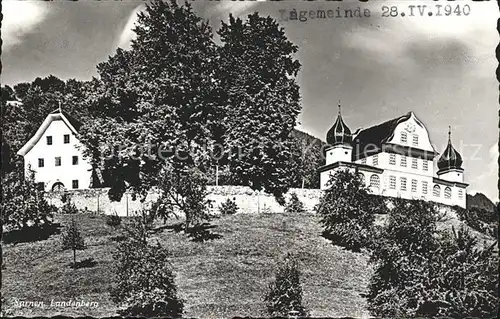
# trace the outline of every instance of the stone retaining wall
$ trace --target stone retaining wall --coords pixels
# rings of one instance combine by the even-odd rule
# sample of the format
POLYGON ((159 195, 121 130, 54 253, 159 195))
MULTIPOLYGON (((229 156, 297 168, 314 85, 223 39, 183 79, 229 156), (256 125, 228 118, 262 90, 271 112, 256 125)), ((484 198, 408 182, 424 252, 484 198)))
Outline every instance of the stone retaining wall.
MULTIPOLYGON (((121 216, 131 215, 135 212, 147 207, 158 198, 158 192, 153 191, 148 194, 144 203, 137 200, 132 200, 131 194, 126 193, 119 202, 113 202, 108 199, 108 188, 101 189, 74 190, 68 191, 72 201, 79 209, 108 214, 117 214, 121 216)), ((216 213, 220 204, 228 199, 234 200, 238 206, 240 212, 249 213, 255 213, 269 210, 272 212, 283 212, 284 207, 278 204, 273 195, 254 191, 249 187, 241 186, 208 186, 209 195, 208 198, 212 200, 213 206, 212 211, 216 213)), ((288 200, 292 192, 296 193, 298 197, 304 204, 307 210, 313 210, 314 206, 319 202, 320 195, 322 191, 318 189, 292 189, 284 196, 288 200)), ((47 201, 57 207, 61 207, 64 203, 62 201, 62 193, 50 192, 45 194, 47 201)))

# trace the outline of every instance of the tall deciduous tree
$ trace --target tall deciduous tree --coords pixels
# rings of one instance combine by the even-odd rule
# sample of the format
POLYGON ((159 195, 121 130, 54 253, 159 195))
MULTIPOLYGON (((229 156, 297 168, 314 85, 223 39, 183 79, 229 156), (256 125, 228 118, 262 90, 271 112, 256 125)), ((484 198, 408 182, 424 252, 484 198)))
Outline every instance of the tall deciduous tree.
POLYGON ((226 116, 224 120, 226 126, 225 143, 229 152, 227 159, 231 172, 239 177, 240 182, 259 190, 263 189, 279 198, 287 190, 291 183, 290 178, 292 152, 291 133, 296 124, 296 119, 300 111, 300 98, 299 89, 295 78, 300 68, 300 63, 292 57, 297 51, 298 47, 288 40, 284 31, 272 17, 261 17, 257 12, 248 16, 245 21, 231 16, 228 23, 223 22, 218 33, 222 42, 219 52, 219 68, 217 73, 223 93, 222 101, 226 101, 225 106, 226 116))
POLYGON ((158 184, 161 179, 159 175, 166 161, 173 163, 176 168, 187 166, 203 166, 204 160, 198 160, 200 156, 206 158, 202 147, 214 141, 214 132, 219 122, 218 97, 214 76, 216 57, 216 48, 210 26, 195 14, 190 4, 179 6, 176 2, 153 1, 140 13, 134 30, 137 35, 129 51, 118 49, 116 54, 98 66, 100 82, 95 91, 92 110, 97 119, 85 127, 85 141, 92 156, 98 163, 105 158, 104 166, 111 188, 110 194, 113 199, 119 199, 128 187, 143 198, 151 187, 158 184))

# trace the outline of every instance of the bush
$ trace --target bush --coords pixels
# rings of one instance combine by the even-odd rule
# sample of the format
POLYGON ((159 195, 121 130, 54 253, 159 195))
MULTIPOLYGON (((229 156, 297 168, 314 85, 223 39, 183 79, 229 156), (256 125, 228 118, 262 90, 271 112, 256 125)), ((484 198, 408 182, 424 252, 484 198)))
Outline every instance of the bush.
POLYGON ((73 218, 70 224, 62 235, 62 246, 63 250, 73 250, 73 266, 75 269, 77 265, 76 262, 76 250, 81 250, 85 249, 84 239, 80 232, 76 222, 73 218))
POLYGON ((285 213, 305 213, 306 211, 304 207, 304 205, 299 199, 296 193, 292 193, 290 199, 286 205, 285 208, 285 213))
POLYGON ((177 297, 177 288, 174 281, 174 276, 168 259, 169 255, 168 251, 159 244, 152 246, 147 243, 147 227, 144 223, 142 217, 136 217, 126 229, 129 234, 126 240, 119 242, 114 257, 116 261, 116 284, 112 289, 111 294, 113 302, 117 303, 122 308, 119 312, 122 316, 169 317, 178 317, 182 315, 184 305, 182 300, 177 297))
POLYGON ((497 306, 497 291, 498 277, 496 271, 499 262, 493 257, 491 247, 487 249, 479 249, 473 236, 462 228, 457 234, 453 229, 453 234, 437 231, 437 222, 442 220, 442 216, 438 213, 433 204, 422 201, 395 200, 395 206, 389 214, 387 224, 382 230, 372 252, 371 262, 375 263, 375 270, 371 278, 368 297, 369 309, 372 315, 379 317, 408 317, 423 316, 427 317, 446 316, 456 317, 471 316, 487 317, 492 315, 497 306))
POLYGON ((34 172, 31 172, 25 180, 24 174, 14 170, 13 172, 5 174, 2 179, 2 183, 0 183, 1 191, 0 209, 1 213, 1 223, 11 229, 25 229, 29 227, 33 227, 38 228, 44 226, 51 226, 53 218, 54 206, 48 204, 44 197, 44 192, 37 187, 34 181, 34 172))
POLYGON ((453 227, 451 232, 444 233, 440 240, 440 247, 434 254, 430 267, 429 275, 421 286, 425 288, 424 302, 418 309, 417 314, 422 316, 463 317, 475 317, 482 318, 495 317, 498 311, 498 257, 494 250, 495 244, 479 249, 476 237, 463 227, 456 231, 453 227))
POLYGON ((71 201, 67 201, 61 208, 61 213, 66 214, 76 214, 79 212, 78 209, 75 204, 74 205, 71 201))
POLYGON ((300 272, 298 266, 297 259, 288 254, 284 261, 282 266, 277 271, 275 281, 271 282, 264 299, 269 316, 276 317, 287 317, 294 312, 303 317, 307 316, 307 313, 302 304, 302 289, 300 283, 300 272))
POLYGON ((234 200, 227 199, 226 201, 222 203, 220 207, 220 211, 222 215, 231 215, 236 214, 239 208, 238 207, 234 200))
POLYGON ((107 215, 106 218, 106 223, 108 226, 115 227, 119 226, 121 223, 121 217, 116 214, 114 215, 107 215))
POLYGON ((329 182, 330 186, 322 195, 319 203, 315 209, 321 217, 321 223, 324 228, 323 235, 330 239, 336 244, 345 247, 354 251, 359 251, 361 248, 370 246, 373 234, 373 225, 375 218, 375 214, 384 212, 385 205, 381 197, 371 196, 358 175, 346 170, 341 170, 333 174, 329 182))

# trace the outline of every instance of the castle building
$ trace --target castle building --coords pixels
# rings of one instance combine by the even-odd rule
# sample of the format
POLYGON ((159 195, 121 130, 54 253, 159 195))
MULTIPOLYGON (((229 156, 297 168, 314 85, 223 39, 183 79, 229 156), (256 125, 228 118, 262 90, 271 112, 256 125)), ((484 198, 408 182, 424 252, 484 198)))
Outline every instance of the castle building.
POLYGON ((91 187, 92 167, 90 162, 82 155, 83 145, 78 138, 78 130, 81 126, 80 122, 59 108, 48 115, 33 137, 16 153, 24 157, 24 165, 26 175, 32 169, 35 173, 35 182, 39 184, 45 191, 61 191, 67 189, 85 189, 91 187))
POLYGON ((327 140, 328 146, 325 150, 326 161, 325 165, 319 168, 321 189, 327 189, 330 177, 336 170, 343 169, 354 170, 362 179, 371 192, 378 195, 411 199, 420 199, 442 203, 448 205, 457 205, 466 208, 466 189, 468 184, 464 183, 464 171, 460 154, 454 148, 451 141, 451 128, 449 134, 447 147, 436 162, 437 166, 436 177, 434 173, 434 163, 438 153, 431 144, 428 132, 422 122, 411 112, 378 125, 357 131, 352 133, 343 120, 339 106, 339 114, 334 124, 327 134, 327 140))

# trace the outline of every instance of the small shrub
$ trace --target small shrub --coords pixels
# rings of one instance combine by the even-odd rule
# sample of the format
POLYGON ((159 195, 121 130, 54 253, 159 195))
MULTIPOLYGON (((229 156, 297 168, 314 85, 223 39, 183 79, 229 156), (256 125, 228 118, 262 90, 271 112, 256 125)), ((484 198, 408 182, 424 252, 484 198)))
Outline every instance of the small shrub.
POLYGON ((147 243, 147 227, 141 217, 135 217, 131 225, 127 225, 126 229, 129 234, 126 240, 119 242, 114 257, 116 261, 116 284, 111 291, 112 300, 122 308, 118 311, 122 316, 167 317, 178 317, 182 315, 184 305, 182 300, 177 297, 177 288, 174 281, 174 276, 169 261, 169 252, 159 244, 153 246, 147 243))
POLYGON ((286 205, 285 208, 285 213, 305 213, 306 211, 304 207, 304 205, 299 199, 296 193, 292 193, 290 199, 286 205))
POLYGON ((119 226, 121 223, 121 217, 116 214, 114 215, 107 215, 106 218, 106 223, 108 226, 115 227, 119 226))
POLYGON ((268 290, 264 298, 268 314, 273 317, 287 317, 291 313, 297 313, 299 316, 304 317, 308 315, 302 304, 302 289, 300 283, 300 272, 298 266, 297 259, 288 254, 284 261, 282 266, 278 270, 276 274, 276 279, 269 285, 268 290))
POLYGON ((85 249, 84 239, 80 232, 76 222, 73 218, 68 228, 63 232, 62 237, 62 246, 63 250, 73 250, 73 267, 76 268, 76 250, 81 250, 85 249))
POLYGON ((220 207, 220 211, 222 215, 231 215, 236 214, 239 208, 238 207, 234 200, 227 199, 226 201, 222 203, 220 207))
POLYGON ((74 205, 71 201, 67 201, 61 208, 61 212, 64 214, 76 214, 79 212, 78 209, 75 204, 74 205))

